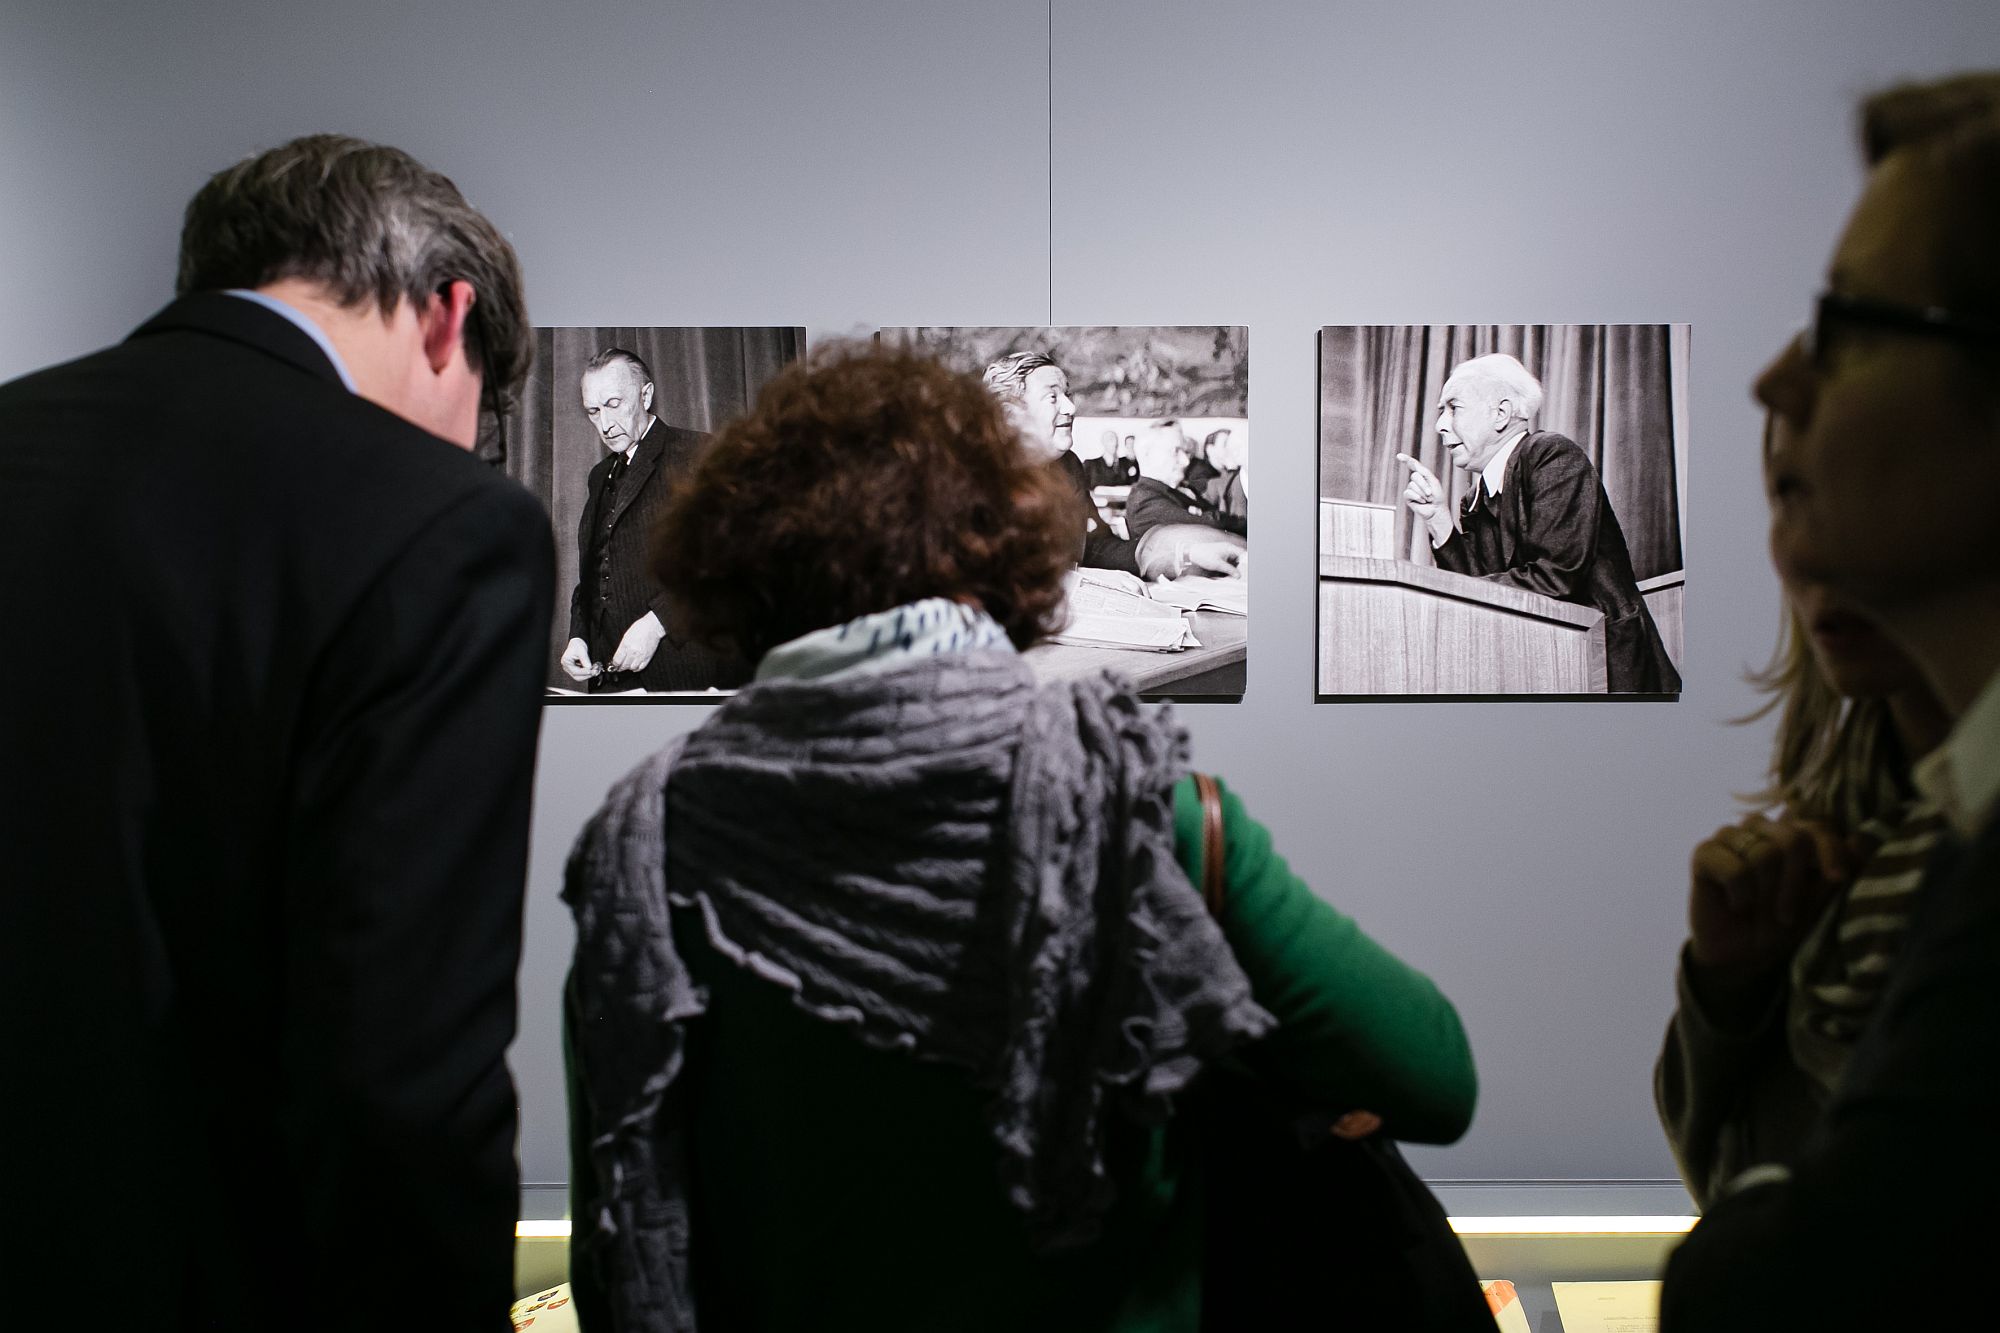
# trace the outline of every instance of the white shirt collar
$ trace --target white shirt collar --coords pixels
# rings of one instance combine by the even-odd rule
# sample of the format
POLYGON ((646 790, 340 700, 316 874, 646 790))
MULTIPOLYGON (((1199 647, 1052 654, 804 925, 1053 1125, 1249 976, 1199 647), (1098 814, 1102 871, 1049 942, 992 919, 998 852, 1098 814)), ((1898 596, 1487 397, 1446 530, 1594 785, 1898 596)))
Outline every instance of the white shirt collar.
POLYGON ((1942 807, 1956 832, 1963 838, 1974 838, 2000 811, 2000 671, 1996 673, 1957 721, 1944 743, 1914 766, 1913 779, 1919 791, 1942 807))
POLYGON ((635 455, 638 446, 650 432, 657 420, 656 416, 649 415, 645 427, 637 440, 630 440, 623 450, 613 448, 612 453, 623 455, 629 464, 635 455))
POLYGON ((1525 427, 1511 435, 1484 468, 1482 472, 1487 493, 1496 496, 1502 492, 1506 467, 1515 449, 1528 432, 1525 427))
POLYGON ((356 384, 344 361, 325 332, 305 314, 282 300, 251 289, 226 289, 224 294, 242 298, 268 309, 286 319, 309 336, 328 358, 346 389, 351 393, 358 392, 356 384))

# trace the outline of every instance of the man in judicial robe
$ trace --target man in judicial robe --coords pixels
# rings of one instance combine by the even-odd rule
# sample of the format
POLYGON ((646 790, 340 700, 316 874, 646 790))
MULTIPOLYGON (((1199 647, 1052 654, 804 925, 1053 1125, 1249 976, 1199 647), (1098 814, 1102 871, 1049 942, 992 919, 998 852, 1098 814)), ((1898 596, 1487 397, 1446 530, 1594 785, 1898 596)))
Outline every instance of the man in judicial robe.
POLYGON ((587 476, 587 497, 578 529, 578 578, 571 597, 570 638, 559 662, 565 673, 594 693, 633 690, 663 691, 735 688, 749 679, 749 667, 739 659, 674 634, 665 594, 646 567, 651 532, 675 479, 693 466, 708 437, 700 432, 666 425, 652 413, 656 389, 650 368, 636 353, 616 346, 599 352, 588 362, 579 382, 583 410, 608 451, 587 476))
POLYGON ((1413 456, 1397 454, 1411 472, 1403 498, 1426 524, 1438 566, 1603 611, 1608 692, 1677 694, 1682 683, 1636 583, 1627 544, 1597 472, 1579 446, 1567 436, 1528 428, 1543 401, 1542 387, 1514 357, 1495 353, 1460 364, 1441 391, 1437 427, 1455 466, 1476 479, 1454 524, 1442 482, 1413 456))

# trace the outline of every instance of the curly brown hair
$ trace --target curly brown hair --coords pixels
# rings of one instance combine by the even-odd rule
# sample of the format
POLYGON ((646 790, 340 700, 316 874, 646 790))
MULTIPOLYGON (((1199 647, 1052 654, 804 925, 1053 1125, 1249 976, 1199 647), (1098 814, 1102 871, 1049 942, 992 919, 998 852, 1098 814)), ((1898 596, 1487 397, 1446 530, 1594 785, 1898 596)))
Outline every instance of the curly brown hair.
POLYGON ((1033 461, 998 403, 979 381, 918 355, 857 342, 830 345, 782 372, 763 388, 752 411, 725 427, 666 505, 653 536, 651 569, 692 634, 758 659, 772 647, 808 632, 931 595, 979 603, 1023 649, 1053 630, 1061 603, 1063 574, 1075 564, 1083 522, 1072 490, 1056 469, 1033 461))

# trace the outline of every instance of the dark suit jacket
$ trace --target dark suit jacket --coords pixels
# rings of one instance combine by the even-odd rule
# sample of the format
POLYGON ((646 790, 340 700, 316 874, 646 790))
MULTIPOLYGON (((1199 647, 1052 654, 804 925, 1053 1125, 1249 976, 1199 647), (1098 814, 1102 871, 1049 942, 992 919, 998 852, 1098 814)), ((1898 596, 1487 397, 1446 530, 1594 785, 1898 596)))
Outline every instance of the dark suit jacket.
POLYGON ((1083 460, 1084 479, 1090 488, 1128 486, 1139 477, 1136 461, 1128 458, 1119 458, 1108 462, 1100 458, 1083 460))
POLYGON ((1080 539, 1078 564, 1086 567, 1114 569, 1136 574, 1138 570, 1134 541, 1120 537, 1102 521, 1090 492, 1083 465, 1073 452, 1064 451, 1053 463, 1069 485, 1079 506, 1080 539))
POLYGON ((594 661, 608 664, 630 624, 651 610, 668 632, 643 672, 601 676, 591 682, 591 690, 683 690, 738 686, 749 680, 749 667, 739 659, 690 640, 680 633, 661 587, 647 570, 650 539, 675 481, 690 471, 709 436, 655 420, 637 445, 608 512, 603 502, 604 484, 617 455, 606 455, 587 474, 588 497, 577 530, 579 577, 571 598, 570 637, 584 639, 594 661))
POLYGON ((517 1212, 516 1097, 503 1056, 514 1034, 527 826, 554 572, 546 514, 528 494, 458 449, 345 390, 314 341, 275 313, 214 292, 178 300, 119 346, 0 387, 0 602, 12 631, 0 678, 0 1045, 9 1060, 0 1136, 10 1147, 0 1238, 15 1300, 65 1302, 52 1327, 330 1329, 343 1292, 406 1310, 412 1327, 505 1330, 517 1212))
POLYGON ((1992 1201, 2000 1195, 2000 1077, 2000 821, 1995 821, 1970 845, 1944 849, 1925 874, 1917 914, 1875 1018, 1857 1046, 1844 1080, 1785 1182, 1745 1189, 1714 1204, 1668 1264, 1661 1308, 1665 1333, 1720 1333, 1756 1329, 1864 1330, 1969 1327, 1980 1323, 1980 1281, 2000 1236, 1992 1201))
POLYGON ((1624 536, 1594 467, 1572 439, 1552 432, 1530 432, 1517 444, 1506 467, 1500 495, 1491 504, 1478 504, 1478 491, 1464 503, 1457 532, 1433 553, 1440 568, 1482 577, 1581 605, 1603 610, 1609 692, 1675 693, 1682 683, 1637 586, 1624 536))
POLYGON ((1151 478, 1142 477, 1132 485, 1128 495, 1125 514, 1128 534, 1135 541, 1156 525, 1197 524, 1246 535, 1247 523, 1243 520, 1230 518, 1206 500, 1151 478))

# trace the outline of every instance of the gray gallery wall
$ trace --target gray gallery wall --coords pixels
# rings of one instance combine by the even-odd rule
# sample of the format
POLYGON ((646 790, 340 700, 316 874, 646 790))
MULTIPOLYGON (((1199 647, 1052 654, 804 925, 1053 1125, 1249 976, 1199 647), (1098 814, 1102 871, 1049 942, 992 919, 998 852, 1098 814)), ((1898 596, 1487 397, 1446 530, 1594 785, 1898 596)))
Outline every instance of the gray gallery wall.
MULTIPOLYGON (((2000 7, 1989 0, 1589 0, 1497 6, 1477 0, 1293 0, 1223 5, 1182 0, 733 0, 667 4, 129 4, 12 0, 0 12, 0 378, 118 338, 168 297, 179 208, 208 170, 296 134, 328 128, 396 142, 449 172, 520 248, 538 323, 805 324, 816 336, 888 323, 1245 323, 1252 328, 1252 412, 1259 516, 1248 698, 1184 709, 1201 763, 1228 776, 1318 890, 1440 981, 1462 1008, 1482 1067, 1483 1104, 1466 1141, 1418 1160, 1436 1178, 1634 1182, 1673 1174, 1650 1112, 1649 1074, 1681 928, 1686 855, 1759 773, 1766 731, 1724 725, 1754 703, 1740 672, 1769 652, 1778 600, 1765 562, 1748 379, 1803 315, 1858 175, 1849 135, 1853 99, 1879 82, 2000 61, 2000 7), (1321 323, 1689 321, 1693 328, 1685 694, 1678 703, 1313 703, 1315 331, 1321 323)), ((525 1179, 553 1184, 565 1175, 556 1002, 570 938, 557 886, 567 842, 614 777, 703 708, 550 709, 538 777, 520 1043, 525 1179)))

